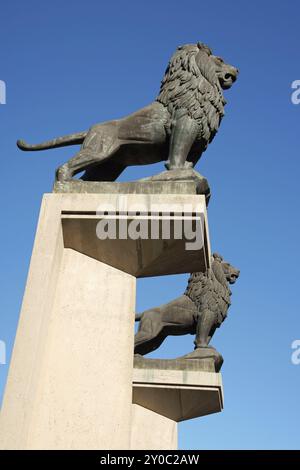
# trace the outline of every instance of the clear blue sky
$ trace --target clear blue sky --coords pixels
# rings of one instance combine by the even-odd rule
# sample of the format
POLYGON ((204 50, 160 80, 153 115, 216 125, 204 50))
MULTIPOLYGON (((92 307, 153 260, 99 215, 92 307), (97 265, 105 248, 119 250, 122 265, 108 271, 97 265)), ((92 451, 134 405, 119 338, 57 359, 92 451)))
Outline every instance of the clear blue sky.
MULTIPOLYGON (((54 169, 71 156, 75 148, 60 149, 38 154, 20 153, 14 144, 18 137, 34 142, 85 129, 94 123, 125 115, 147 104, 156 96, 167 61, 177 45, 200 41, 208 43, 216 53, 240 69, 239 81, 226 94, 228 104, 220 132, 197 166, 198 170, 209 179, 212 191, 209 218, 212 247, 241 269, 241 277, 233 288, 233 303, 227 320, 216 334, 212 344, 224 355, 223 377, 225 393, 225 408, 222 413, 180 424, 180 440, 181 449, 299 448, 300 389, 300 367, 291 363, 291 342, 300 338, 299 233, 300 170, 299 141, 300 106, 291 104, 291 82, 300 78, 299 55, 300 31, 300 3, 295 1, 184 1, 62 1, 12 1, 1 4, 0 53, 0 79, 7 83, 7 105, 0 105, 1 211, 0 247, 1 254, 0 339, 6 341, 10 358, 30 257, 42 193, 51 191, 54 169)), ((184 290, 187 275, 139 280, 137 310, 141 310, 174 298, 184 290)), ((175 357, 191 350, 193 337, 168 339, 157 356, 175 357)), ((162 170, 163 164, 152 167, 136 167, 127 171, 121 179, 143 177, 162 170)), ((0 399, 7 375, 7 366, 0 365, 0 399)))

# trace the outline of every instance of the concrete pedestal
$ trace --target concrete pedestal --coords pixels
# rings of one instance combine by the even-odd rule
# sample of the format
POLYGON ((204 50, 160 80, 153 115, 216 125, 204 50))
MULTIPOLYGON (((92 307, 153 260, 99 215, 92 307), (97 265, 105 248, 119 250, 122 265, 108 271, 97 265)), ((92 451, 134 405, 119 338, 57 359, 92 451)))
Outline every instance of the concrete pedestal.
MULTIPOLYGON (((204 195, 152 195, 130 194, 126 196, 128 205, 139 204, 147 209, 142 215, 120 210, 120 194, 51 194, 44 195, 10 369, 0 417, 0 449, 85 449, 176 448, 178 415, 167 416, 159 410, 132 399, 134 325, 136 277, 158 275, 206 269, 209 262, 209 243, 204 195), (177 238, 145 240, 112 239, 100 240, 96 235, 98 221, 124 218, 128 221, 145 219, 151 221, 151 204, 163 204, 177 203, 177 211, 169 215, 157 214, 156 219, 160 221, 166 216, 173 223, 176 217, 182 217, 187 203, 191 209, 188 217, 200 219, 204 245, 198 250, 186 251, 184 245, 186 240, 177 238), (115 214, 111 214, 111 208, 115 208, 115 214)), ((139 386, 135 381, 134 390, 139 386)))
POLYGON ((223 407, 223 391, 221 373, 210 372, 199 370, 192 370, 184 369, 178 370, 174 368, 163 369, 158 367, 153 368, 143 369, 134 368, 133 381, 133 402, 173 421, 178 422, 203 416, 221 411, 223 407))

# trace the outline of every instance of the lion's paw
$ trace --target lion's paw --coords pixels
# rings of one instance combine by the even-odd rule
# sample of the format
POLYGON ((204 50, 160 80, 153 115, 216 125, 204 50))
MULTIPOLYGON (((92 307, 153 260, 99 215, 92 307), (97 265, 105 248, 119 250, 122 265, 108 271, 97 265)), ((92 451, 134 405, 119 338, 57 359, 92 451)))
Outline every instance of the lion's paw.
POLYGON ((192 162, 188 162, 186 161, 183 166, 177 166, 173 164, 168 160, 165 163, 165 168, 166 166, 167 170, 184 170, 193 168, 193 164, 192 162))

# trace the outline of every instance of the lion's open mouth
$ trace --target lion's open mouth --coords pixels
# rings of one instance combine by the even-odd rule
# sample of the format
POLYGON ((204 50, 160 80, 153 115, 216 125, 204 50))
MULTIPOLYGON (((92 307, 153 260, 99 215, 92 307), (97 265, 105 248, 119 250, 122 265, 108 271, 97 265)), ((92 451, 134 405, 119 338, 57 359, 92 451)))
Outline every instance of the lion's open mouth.
POLYGON ((227 73, 222 77, 221 81, 221 85, 223 89, 229 89, 233 84, 236 80, 237 77, 231 74, 227 73))
POLYGON ((229 281, 230 284, 234 284, 238 278, 238 274, 231 274, 229 281))
POLYGON ((237 69, 232 68, 232 71, 224 73, 220 77, 221 88, 226 89, 230 88, 237 79, 238 73, 239 73, 237 69))

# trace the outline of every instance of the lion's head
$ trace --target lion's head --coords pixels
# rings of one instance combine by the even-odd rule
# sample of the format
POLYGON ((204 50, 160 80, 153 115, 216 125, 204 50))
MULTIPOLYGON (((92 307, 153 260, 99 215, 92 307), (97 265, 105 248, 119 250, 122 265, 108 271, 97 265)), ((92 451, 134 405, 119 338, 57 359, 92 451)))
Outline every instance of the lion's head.
POLYGON ((217 75, 220 85, 222 89, 229 89, 237 79, 239 73, 238 69, 224 62, 224 61, 221 57, 213 55, 212 56, 211 54, 210 59, 214 64, 215 70, 215 74, 217 75))
MULTIPOLYGON (((222 269, 222 273, 225 277, 227 282, 231 283, 229 284, 234 284, 238 278, 240 274, 240 271, 229 263, 223 260, 223 259, 219 254, 215 253, 213 255, 213 264, 215 264, 222 269)), ((217 277, 220 277, 220 273, 218 271, 218 267, 217 270, 214 266, 214 270, 217 277)))
POLYGON ((169 63, 162 81, 160 91, 157 100, 168 108, 169 112, 173 115, 175 110, 184 108, 192 118, 196 121, 199 126, 199 137, 207 142, 211 141, 219 126, 224 113, 224 106, 226 102, 223 96, 222 89, 229 89, 238 77, 238 69, 224 62, 220 57, 213 55, 211 49, 203 43, 197 44, 188 44, 177 48, 169 63))
POLYGON ((240 271, 226 262, 218 253, 213 253, 211 260, 211 267, 206 270, 206 272, 194 272, 190 275, 185 293, 189 297, 196 303, 203 303, 203 299, 210 296, 212 291, 225 302, 226 306, 222 305, 227 309, 230 304, 231 291, 228 284, 234 284, 239 277, 240 271))

